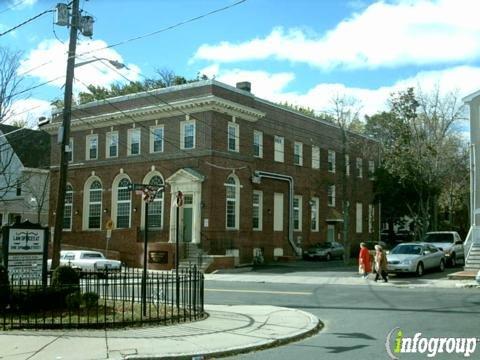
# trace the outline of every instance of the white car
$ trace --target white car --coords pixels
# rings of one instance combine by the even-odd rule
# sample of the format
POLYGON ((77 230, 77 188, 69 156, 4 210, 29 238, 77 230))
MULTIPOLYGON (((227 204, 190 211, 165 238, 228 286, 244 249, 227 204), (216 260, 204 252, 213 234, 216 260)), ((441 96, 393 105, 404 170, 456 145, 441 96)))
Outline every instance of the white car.
POLYGON ((415 273, 419 276, 423 275, 426 269, 438 268, 440 271, 444 271, 445 267, 445 262, 444 253, 433 245, 426 243, 410 242, 412 243, 401 243, 391 250, 387 256, 387 260, 388 272, 397 273, 415 273))
POLYGON ((463 242, 461 238, 457 232, 453 231, 437 231, 433 232, 428 232, 422 241, 425 242, 430 243, 444 252, 446 259, 448 264, 452 265, 453 267, 456 266, 459 260, 464 261, 464 251, 463 242))
MULTIPOLYGON (((122 266, 122 261, 106 259, 103 253, 97 251, 83 250, 65 250, 60 252, 60 265, 65 266, 70 266, 82 272, 102 272, 107 270, 110 271, 120 271, 122 266)), ((49 271, 51 267, 51 259, 49 259, 47 265, 49 271)))

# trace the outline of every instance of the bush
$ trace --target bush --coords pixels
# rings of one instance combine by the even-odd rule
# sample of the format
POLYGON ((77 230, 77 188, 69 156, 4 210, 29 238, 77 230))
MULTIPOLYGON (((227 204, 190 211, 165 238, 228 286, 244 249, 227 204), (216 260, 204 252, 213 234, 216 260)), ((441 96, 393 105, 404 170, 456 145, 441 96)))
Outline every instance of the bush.
POLYGON ((76 310, 80 308, 82 301, 82 296, 80 292, 78 291, 66 295, 65 299, 66 305, 69 310, 76 310))
POLYGON ((83 300, 86 308, 89 309, 90 309, 97 306, 98 305, 99 295, 95 293, 91 292, 86 292, 88 293, 83 294, 83 300))
POLYGON ((6 268, 2 265, 0 265, 0 309, 2 309, 8 305, 10 296, 10 288, 9 283, 8 272, 6 268))
POLYGON ((52 277, 52 287, 59 289, 68 289, 73 291, 67 291, 70 293, 78 290, 80 285, 80 280, 78 272, 74 269, 68 266, 58 266, 54 271, 52 277))

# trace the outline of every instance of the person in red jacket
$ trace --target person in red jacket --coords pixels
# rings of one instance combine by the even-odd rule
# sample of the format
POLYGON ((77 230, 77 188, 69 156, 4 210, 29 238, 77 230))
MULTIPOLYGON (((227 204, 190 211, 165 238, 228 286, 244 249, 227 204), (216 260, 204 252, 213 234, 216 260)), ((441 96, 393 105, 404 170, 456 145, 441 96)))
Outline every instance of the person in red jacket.
POLYGON ((366 279, 371 271, 372 270, 371 266, 370 255, 369 251, 364 242, 363 242, 361 243, 360 243, 359 264, 359 273, 362 274, 364 279, 366 279))

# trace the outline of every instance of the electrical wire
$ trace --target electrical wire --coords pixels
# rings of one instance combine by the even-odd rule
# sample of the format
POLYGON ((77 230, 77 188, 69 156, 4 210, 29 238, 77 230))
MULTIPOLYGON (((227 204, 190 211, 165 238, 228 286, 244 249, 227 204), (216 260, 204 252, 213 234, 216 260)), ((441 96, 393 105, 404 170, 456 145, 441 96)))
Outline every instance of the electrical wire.
POLYGON ((18 7, 27 1, 28 0, 21 0, 18 2, 13 4, 9 7, 5 8, 4 10, 0 11, 0 15, 6 12, 14 9, 18 7))
POLYGON ((42 16, 47 13, 53 12, 56 10, 49 9, 51 10, 47 10, 19 24, 1 33, 0 32, 0 37, 1 37, 17 29, 42 16))

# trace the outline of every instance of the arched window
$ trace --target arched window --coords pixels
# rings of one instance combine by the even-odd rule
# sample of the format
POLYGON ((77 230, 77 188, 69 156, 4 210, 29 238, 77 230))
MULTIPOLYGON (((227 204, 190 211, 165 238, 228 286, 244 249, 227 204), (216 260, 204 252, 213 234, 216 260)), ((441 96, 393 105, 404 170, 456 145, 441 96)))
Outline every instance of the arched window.
MULTIPOLYGON (((163 208, 163 202, 164 196, 163 191, 158 191, 156 197, 153 202, 149 203, 148 212, 148 219, 149 227, 163 228, 163 218, 162 214, 163 208)), ((156 175, 151 178, 149 182, 150 185, 158 186, 163 185, 163 180, 160 176, 156 175)))
POLYGON ((88 229, 101 229, 101 219, 102 197, 102 186, 100 180, 96 180, 91 183, 89 190, 88 197, 88 229))
POLYGON ((131 193, 128 188, 130 181, 126 178, 120 179, 117 189, 117 200, 116 223, 116 228, 130 228, 131 203, 131 193))
POLYGON ((226 183, 224 184, 226 188, 226 229, 238 229, 239 223, 239 197, 240 187, 239 182, 237 177, 231 174, 227 179, 226 183))
POLYGON ((72 220, 73 198, 73 189, 71 185, 67 183, 66 188, 65 196, 64 215, 62 228, 65 230, 71 230, 72 228, 72 220))

